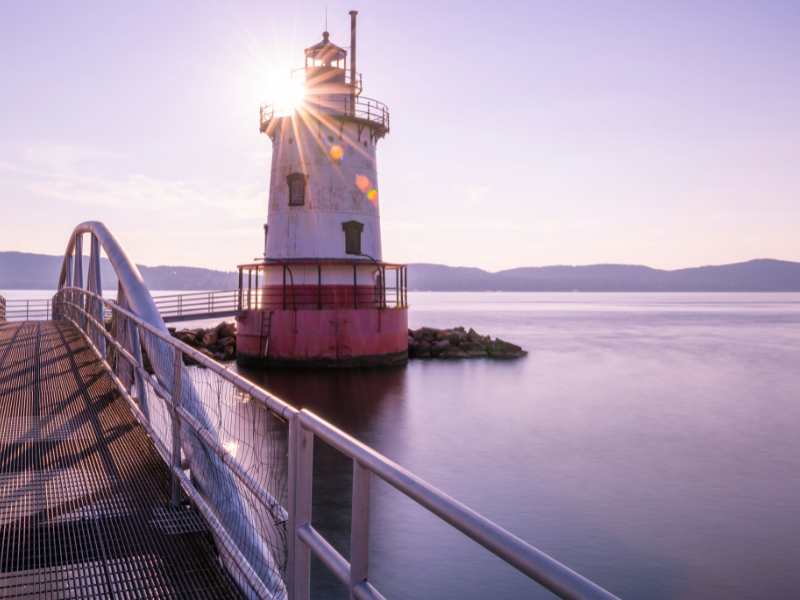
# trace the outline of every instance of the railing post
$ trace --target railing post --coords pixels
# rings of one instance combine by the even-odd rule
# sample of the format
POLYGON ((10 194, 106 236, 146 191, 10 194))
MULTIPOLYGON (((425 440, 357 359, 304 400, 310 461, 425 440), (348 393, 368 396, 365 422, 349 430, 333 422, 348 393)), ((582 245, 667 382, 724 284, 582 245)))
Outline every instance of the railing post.
POLYGON ((252 292, 252 271, 251 267, 248 271, 248 284, 247 305, 248 309, 252 309, 252 300, 251 296, 252 292))
POLYGON ((321 263, 318 263, 317 266, 317 298, 318 310, 322 310, 322 274, 321 263))
MULTIPOLYGON (((88 290, 102 297, 102 287, 100 257, 100 249, 99 240, 93 232, 90 237, 90 260, 88 274, 88 280, 86 284, 88 290)), ((103 310, 103 303, 94 298, 87 297, 86 304, 87 311, 101 323, 105 326, 103 310)), ((102 357, 107 358, 107 349, 105 336, 98 332, 97 345, 102 357)))
POLYGON ((173 507, 177 507, 180 499, 180 483, 174 469, 181 469, 180 419, 177 409, 181 402, 182 388, 182 354, 179 348, 174 347, 174 369, 170 411, 171 411, 172 449, 171 492, 171 502, 173 507))
POLYGON ((82 261, 83 255, 82 248, 83 234, 77 234, 75 241, 75 251, 73 259, 74 260, 73 279, 71 283, 72 287, 79 288, 83 288, 83 276, 82 261))
POLYGON ((406 307, 408 306, 408 273, 407 266, 403 266, 403 306, 406 307))
MULTIPOLYGON (((128 333, 131 346, 130 350, 139 367, 144 368, 143 356, 139 331, 137 325, 133 321, 126 319, 127 324, 129 329, 128 333)), ((136 383, 137 393, 137 397, 143 414, 149 419, 149 407, 147 399, 147 389, 143 378, 138 370, 134 369, 134 379, 136 383)))
MULTIPOLYGON (((82 248, 83 234, 78 234, 75 239, 73 262, 74 262, 72 287, 77 288, 83 288, 83 269, 82 264, 83 252, 82 248)), ((76 319, 82 329, 86 330, 86 325, 84 315, 79 311, 76 315, 76 319)), ((79 294, 75 300, 81 309, 85 309, 85 300, 84 296, 79 294)))
POLYGON ((237 308, 240 312, 243 307, 243 270, 240 266, 237 273, 239 273, 238 280, 238 304, 237 308))
POLYGON ((313 453, 314 437, 312 433, 304 429, 300 421, 300 414, 296 412, 289 420, 289 496, 288 551, 289 557, 287 571, 289 600, 308 600, 310 593, 310 549, 298 537, 298 529, 311 523, 313 474, 313 453))
POLYGON ((357 299, 357 267, 355 263, 353 263, 353 306, 355 310, 358 306, 357 299))
POLYGON ((351 533, 350 588, 350 596, 352 600, 356 598, 354 591, 355 587, 368 579, 368 564, 369 552, 368 548, 369 528, 369 494, 370 472, 354 459, 353 464, 353 479, 351 533))
POLYGON ((380 266, 381 278, 381 308, 386 308, 386 271, 385 266, 380 266))

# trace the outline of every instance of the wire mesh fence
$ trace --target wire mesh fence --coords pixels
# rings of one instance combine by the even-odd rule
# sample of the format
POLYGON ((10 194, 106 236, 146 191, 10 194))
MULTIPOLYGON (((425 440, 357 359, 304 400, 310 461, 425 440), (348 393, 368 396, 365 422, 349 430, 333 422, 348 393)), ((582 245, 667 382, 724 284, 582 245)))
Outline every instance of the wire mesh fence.
POLYGON ((136 414, 151 436, 162 459, 173 468, 173 488, 176 501, 180 489, 195 502, 208 521, 220 548, 223 560, 242 589, 250 596, 280 598, 286 597, 288 494, 288 418, 294 410, 277 399, 266 397, 264 392, 160 330, 141 321, 127 310, 124 295, 118 294, 117 303, 111 303, 89 292, 67 289, 56 294, 56 315, 70 321, 84 332, 100 356, 105 360, 136 414), (201 364, 203 368, 185 366, 190 360, 201 364), (102 318, 109 308, 113 317, 108 321, 102 318))

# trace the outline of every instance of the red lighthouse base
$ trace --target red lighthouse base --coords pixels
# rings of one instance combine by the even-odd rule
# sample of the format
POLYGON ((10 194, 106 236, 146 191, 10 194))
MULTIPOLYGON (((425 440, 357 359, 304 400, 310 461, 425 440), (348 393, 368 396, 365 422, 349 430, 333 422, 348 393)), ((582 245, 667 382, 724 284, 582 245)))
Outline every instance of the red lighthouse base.
POLYGON ((401 365, 408 361, 407 308, 365 308, 275 309, 265 307, 242 312, 237 319, 237 361, 240 365, 253 367, 276 366, 314 366, 337 367, 401 365))

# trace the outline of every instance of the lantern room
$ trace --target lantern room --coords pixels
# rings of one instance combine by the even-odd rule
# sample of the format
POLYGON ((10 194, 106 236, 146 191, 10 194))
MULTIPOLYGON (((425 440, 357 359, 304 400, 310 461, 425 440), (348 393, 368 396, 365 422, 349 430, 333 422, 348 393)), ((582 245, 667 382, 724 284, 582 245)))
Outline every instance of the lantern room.
POLYGON ((304 64, 306 93, 311 96, 325 94, 340 94, 357 95, 361 92, 360 77, 353 70, 347 71, 348 64, 347 51, 331 42, 329 32, 324 31, 322 40, 316 44, 305 49, 305 66, 304 64), (357 85, 352 85, 355 80, 357 85))
POLYGON ((305 49, 305 67, 307 72, 311 69, 338 69, 344 71, 346 67, 346 50, 330 42, 328 31, 324 31, 322 41, 310 47, 305 49))

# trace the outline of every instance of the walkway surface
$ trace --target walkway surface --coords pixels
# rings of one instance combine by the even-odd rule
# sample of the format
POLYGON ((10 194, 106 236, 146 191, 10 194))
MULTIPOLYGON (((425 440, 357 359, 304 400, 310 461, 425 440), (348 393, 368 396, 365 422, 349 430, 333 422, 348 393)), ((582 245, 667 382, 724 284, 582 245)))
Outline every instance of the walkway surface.
POLYGON ((170 482, 168 470, 101 365, 80 334, 69 324, 48 321, 0 324, 0 598, 238 598, 237 588, 222 567, 206 523, 193 506, 171 507, 169 502, 170 482))

